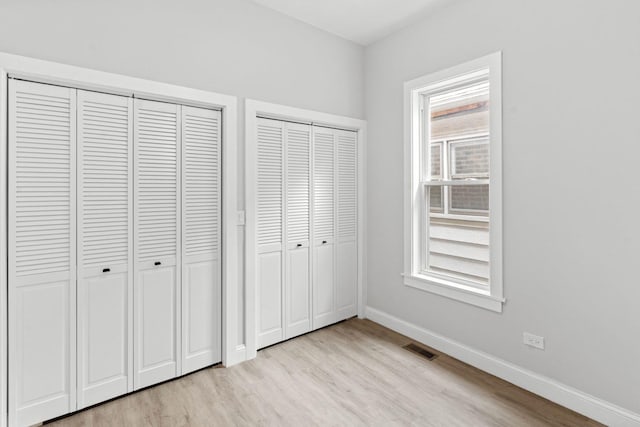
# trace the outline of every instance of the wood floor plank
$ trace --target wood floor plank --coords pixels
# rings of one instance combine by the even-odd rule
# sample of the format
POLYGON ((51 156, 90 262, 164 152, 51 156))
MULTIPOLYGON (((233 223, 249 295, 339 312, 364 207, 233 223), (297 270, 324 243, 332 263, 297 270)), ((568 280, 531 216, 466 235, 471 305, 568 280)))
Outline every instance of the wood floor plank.
POLYGON ((401 347, 412 340, 368 320, 353 319, 262 350, 256 359, 228 368, 214 367, 115 400, 55 421, 50 425, 64 427, 95 426, 417 426, 466 427, 470 426, 513 427, 546 427, 553 426, 580 427, 601 426, 596 422, 432 349, 439 356, 431 362, 401 347))

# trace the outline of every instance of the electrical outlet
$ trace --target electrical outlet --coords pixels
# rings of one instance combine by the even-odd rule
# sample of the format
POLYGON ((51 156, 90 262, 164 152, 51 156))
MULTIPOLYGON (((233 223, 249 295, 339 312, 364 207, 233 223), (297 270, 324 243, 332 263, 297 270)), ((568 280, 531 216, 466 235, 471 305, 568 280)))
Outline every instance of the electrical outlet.
POLYGON ((544 337, 539 336, 531 334, 531 333, 524 332, 523 335, 523 343, 529 346, 544 350, 544 337))

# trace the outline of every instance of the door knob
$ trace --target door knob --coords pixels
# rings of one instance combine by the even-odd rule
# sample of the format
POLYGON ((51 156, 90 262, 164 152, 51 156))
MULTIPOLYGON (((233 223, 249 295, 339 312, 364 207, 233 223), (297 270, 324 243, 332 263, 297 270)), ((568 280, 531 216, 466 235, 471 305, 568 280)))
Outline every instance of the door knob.
POLYGON ((110 272, 110 268, 103 268, 103 273, 110 272))
POLYGON ((153 264, 156 266, 162 265, 161 264, 161 262, 159 261, 157 261, 153 264))

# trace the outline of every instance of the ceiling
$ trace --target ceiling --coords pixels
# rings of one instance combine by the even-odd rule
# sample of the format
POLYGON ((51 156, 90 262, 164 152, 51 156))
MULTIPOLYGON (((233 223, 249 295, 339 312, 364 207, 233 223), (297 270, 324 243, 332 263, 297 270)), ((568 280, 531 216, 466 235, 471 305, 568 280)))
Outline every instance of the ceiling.
POLYGON ((452 0, 252 0, 257 3, 344 38, 365 46, 385 37, 390 34, 422 18, 439 5, 452 0))

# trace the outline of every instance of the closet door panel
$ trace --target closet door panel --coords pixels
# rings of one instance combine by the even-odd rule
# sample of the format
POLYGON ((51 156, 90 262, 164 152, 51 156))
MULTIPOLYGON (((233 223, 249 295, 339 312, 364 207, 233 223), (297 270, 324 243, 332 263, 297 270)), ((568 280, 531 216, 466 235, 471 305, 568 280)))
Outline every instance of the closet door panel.
POLYGON ((221 112, 198 108, 182 106, 182 113, 182 174, 183 226, 182 313, 182 375, 221 361, 221 268, 220 245, 221 204, 220 131, 221 112))
POLYGON ((183 267, 183 344, 183 374, 217 363, 221 361, 221 293, 220 280, 216 280, 220 275, 218 260, 207 260, 200 262, 191 262, 183 267))
POLYGON ((79 408, 86 407, 129 392, 128 382, 130 369, 129 362, 129 347, 128 337, 129 321, 130 281, 126 272, 90 277, 82 281, 83 291, 78 297, 79 317, 79 345, 81 345, 78 364, 79 388, 78 392, 79 408))
POLYGON ((257 296, 258 306, 258 338, 257 336, 258 349, 268 346, 283 340, 282 313, 282 283, 283 279, 282 268, 283 261, 281 252, 273 252, 258 255, 258 270, 259 284, 257 296))
POLYGON ((311 330, 310 253, 310 161, 311 129, 309 125, 285 123, 285 149, 286 155, 285 174, 286 222, 286 242, 285 311, 285 340, 311 330))
POLYGON ((357 272, 358 268, 357 249, 357 241, 353 240, 338 243, 337 248, 337 271, 336 296, 337 318, 338 321, 357 315, 357 272))
POLYGON ((314 284, 313 288, 314 314, 313 328, 317 329, 336 322, 334 280, 335 273, 334 268, 334 245, 330 244, 326 244, 315 248, 314 265, 314 284))
POLYGON ((179 272, 181 253, 178 249, 181 239, 180 219, 181 215, 180 172, 180 107, 176 105, 136 99, 134 103, 135 187, 134 207, 135 285, 134 345, 135 371, 134 388, 138 389, 176 376, 180 371, 179 362, 180 340, 180 276, 179 272))
POLYGON ((328 243, 333 243, 335 231, 335 145, 334 130, 320 127, 314 127, 313 150, 313 224, 314 246, 322 245, 324 240, 328 243))
POLYGON ((77 103, 78 131, 77 139, 78 163, 78 346, 78 407, 83 408, 131 391, 133 383, 132 372, 133 353, 132 344, 133 257, 132 248, 132 143, 133 115, 131 98, 78 90, 77 103))
POLYGON ((335 185, 335 130, 314 126, 313 131, 313 236, 313 303, 313 328, 316 329, 333 323, 335 318, 335 185))
POLYGON ((10 249, 8 262, 9 332, 8 337, 9 359, 8 397, 9 423, 17 425, 28 425, 65 414, 75 409, 76 355, 75 281, 75 199, 75 90, 21 81, 9 80, 9 118, 8 245, 10 249))
POLYGON ((336 131, 337 139, 337 224, 337 253, 336 300, 337 320, 342 320, 357 315, 357 270, 358 266, 357 251, 357 175, 358 171, 357 152, 357 133, 349 131, 336 131))
POLYGON ((307 247, 293 248, 287 251, 287 264, 286 291, 286 331, 285 340, 307 332, 311 331, 310 304, 310 251, 308 245, 307 247))
POLYGON ((136 315, 139 333, 137 345, 139 349, 136 355, 140 369, 137 388, 145 387, 177 376, 176 365, 176 309, 177 303, 176 266, 154 268, 142 269, 138 272, 136 315))
POLYGON ((257 284, 257 308, 258 329, 257 344, 260 348, 279 342, 284 338, 283 310, 283 276, 284 268, 283 233, 284 197, 283 162, 284 124, 278 121, 266 119, 258 119, 257 138, 256 190, 257 242, 256 276, 257 284))

